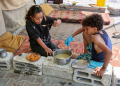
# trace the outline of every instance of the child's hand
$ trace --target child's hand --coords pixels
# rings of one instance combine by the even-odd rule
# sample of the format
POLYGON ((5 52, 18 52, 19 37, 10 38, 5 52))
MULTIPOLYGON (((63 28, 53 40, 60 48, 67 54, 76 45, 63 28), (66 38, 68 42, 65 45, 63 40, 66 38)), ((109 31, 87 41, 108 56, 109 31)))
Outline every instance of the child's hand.
POLYGON ((53 26, 55 27, 59 25, 60 23, 61 25, 61 20, 59 18, 58 20, 54 20, 54 22, 53 26))
POLYGON ((53 55, 53 51, 49 48, 46 48, 45 50, 47 53, 47 57, 49 53, 50 57, 51 56, 53 55))
POLYGON ((106 70, 106 69, 102 67, 99 67, 95 68, 95 75, 98 76, 102 76, 106 70))

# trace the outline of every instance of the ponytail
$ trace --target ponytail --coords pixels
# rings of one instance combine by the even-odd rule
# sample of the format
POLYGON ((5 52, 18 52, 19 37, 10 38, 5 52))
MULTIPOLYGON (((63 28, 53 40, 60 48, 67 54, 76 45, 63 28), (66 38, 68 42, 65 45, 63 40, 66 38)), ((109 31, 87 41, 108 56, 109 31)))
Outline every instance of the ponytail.
POLYGON ((29 9, 25 17, 25 19, 30 19, 30 9, 29 9))

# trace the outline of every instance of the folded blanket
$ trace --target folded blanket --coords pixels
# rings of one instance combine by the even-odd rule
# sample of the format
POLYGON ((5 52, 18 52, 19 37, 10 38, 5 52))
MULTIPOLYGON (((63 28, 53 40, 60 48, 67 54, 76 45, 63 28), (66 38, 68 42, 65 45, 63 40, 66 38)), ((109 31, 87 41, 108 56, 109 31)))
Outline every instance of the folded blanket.
POLYGON ((5 48, 7 52, 10 52, 15 53, 17 50, 21 45, 25 39, 24 37, 16 35, 12 35, 10 32, 6 32, 5 34, 0 37, 0 49, 5 48))

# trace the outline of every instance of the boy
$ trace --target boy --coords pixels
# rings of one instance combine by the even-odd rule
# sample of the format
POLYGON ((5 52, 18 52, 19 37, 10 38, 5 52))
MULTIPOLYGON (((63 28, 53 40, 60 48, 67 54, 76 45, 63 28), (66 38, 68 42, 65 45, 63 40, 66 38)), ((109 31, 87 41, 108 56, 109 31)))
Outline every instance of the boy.
POLYGON ((79 29, 74 33, 70 36, 69 37, 69 38, 65 40, 65 45, 69 46, 71 41, 73 40, 73 37, 82 32, 83 32, 84 46, 84 54, 78 56, 76 59, 81 59, 80 57, 82 56, 83 57, 85 56, 86 58, 86 55, 89 60, 91 59, 98 62, 104 62, 102 67, 99 67, 95 68, 95 75, 98 76, 102 76, 106 70, 107 67, 112 55, 112 44, 110 39, 106 32, 103 29, 102 31, 103 25, 103 20, 101 16, 97 14, 92 14, 94 15, 91 15, 87 17, 82 21, 82 25, 83 27, 79 29))

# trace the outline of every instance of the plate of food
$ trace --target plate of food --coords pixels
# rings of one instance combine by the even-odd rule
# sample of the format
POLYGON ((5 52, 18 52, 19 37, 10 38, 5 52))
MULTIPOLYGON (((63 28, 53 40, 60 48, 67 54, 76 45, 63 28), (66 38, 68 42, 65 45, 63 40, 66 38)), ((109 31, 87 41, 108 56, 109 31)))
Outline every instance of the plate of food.
POLYGON ((80 60, 76 60, 72 62, 71 66, 74 68, 78 68, 83 69, 87 67, 90 63, 88 60, 84 59, 78 59, 80 60))
POLYGON ((35 61, 39 60, 41 57, 41 55, 37 53, 29 53, 27 56, 27 60, 35 62, 33 61, 35 61))

